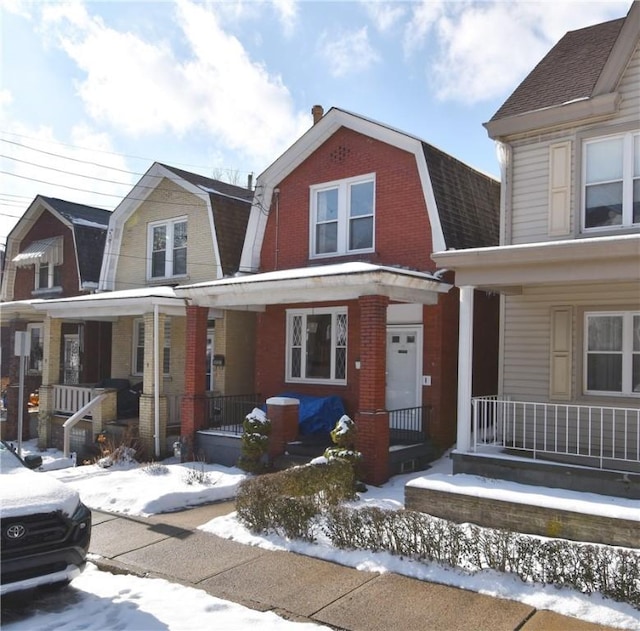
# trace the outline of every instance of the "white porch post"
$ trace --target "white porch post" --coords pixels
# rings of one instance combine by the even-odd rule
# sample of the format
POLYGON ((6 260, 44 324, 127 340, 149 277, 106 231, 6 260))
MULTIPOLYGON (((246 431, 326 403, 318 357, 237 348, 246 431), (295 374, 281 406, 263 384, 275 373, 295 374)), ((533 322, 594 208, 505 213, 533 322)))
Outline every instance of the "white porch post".
POLYGON ((459 288, 460 297, 459 324, 458 389, 457 438, 457 450, 461 452, 469 452, 471 445, 471 415, 473 348, 473 328, 474 286, 463 286, 459 288))

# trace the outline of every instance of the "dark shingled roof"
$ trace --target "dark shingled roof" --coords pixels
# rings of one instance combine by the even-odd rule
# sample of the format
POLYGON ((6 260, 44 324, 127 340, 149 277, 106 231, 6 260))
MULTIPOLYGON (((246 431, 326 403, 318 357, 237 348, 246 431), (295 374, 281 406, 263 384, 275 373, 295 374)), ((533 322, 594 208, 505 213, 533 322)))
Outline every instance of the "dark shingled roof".
POLYGON ((167 169, 179 177, 202 189, 209 194, 218 243, 223 275, 229 276, 234 274, 238 271, 253 198, 253 191, 248 189, 195 174, 162 164, 167 169))
POLYGON ((422 143, 447 249, 462 249, 476 247, 494 246, 499 244, 500 183, 494 179, 475 170, 451 156, 424 142, 422 143))
POLYGON ((107 228, 111 214, 111 211, 106 210, 71 202, 64 200, 43 196, 39 196, 52 207, 61 215, 71 222, 78 219, 100 224, 107 228))
POLYGON ((39 196, 72 224, 74 231, 80 278, 81 283, 88 282, 98 282, 100 274, 108 224, 111 215, 110 211, 54 198, 39 196), (87 225, 84 221, 89 223, 99 225, 87 225))
POLYGON ((492 121, 562 104, 578 99, 590 97, 623 25, 625 17, 566 33, 561 39, 522 82, 494 115, 492 121))

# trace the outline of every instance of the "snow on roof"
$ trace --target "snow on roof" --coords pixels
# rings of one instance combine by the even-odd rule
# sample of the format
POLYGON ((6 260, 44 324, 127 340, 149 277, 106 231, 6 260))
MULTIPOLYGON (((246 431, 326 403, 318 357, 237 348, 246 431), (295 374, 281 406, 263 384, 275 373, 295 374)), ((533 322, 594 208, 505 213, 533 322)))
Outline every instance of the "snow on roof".
POLYGON ((176 295, 173 287, 165 286, 159 286, 155 287, 143 287, 132 289, 102 292, 88 295, 65 298, 43 301, 47 304, 76 302, 94 302, 104 300, 127 299, 162 298, 175 299, 182 302, 182 298, 180 298, 176 295))
POLYGON ((75 225, 79 225, 87 227, 98 228, 102 230, 107 230, 108 226, 104 224, 77 217, 72 218, 72 223, 75 225))
POLYGON ((338 264, 313 266, 304 268, 296 268, 228 278, 179 287, 178 289, 205 287, 213 285, 228 285, 261 282, 279 281, 295 279, 325 277, 330 276, 382 272, 405 275, 442 283, 441 279, 429 273, 395 267, 377 265, 361 262, 348 262, 338 264))

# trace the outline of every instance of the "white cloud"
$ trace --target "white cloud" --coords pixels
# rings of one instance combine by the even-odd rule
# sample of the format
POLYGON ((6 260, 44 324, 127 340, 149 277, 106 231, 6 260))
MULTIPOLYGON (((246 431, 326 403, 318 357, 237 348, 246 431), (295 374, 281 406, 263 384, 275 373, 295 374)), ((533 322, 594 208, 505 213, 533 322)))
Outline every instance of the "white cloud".
POLYGON ((54 197, 103 208, 112 209, 129 190, 139 176, 129 171, 125 158, 114 153, 110 139, 106 134, 97 132, 86 125, 81 124, 74 126, 64 145, 48 125, 30 126, 15 121, 5 107, 11 101, 6 96, 7 91, 3 91, 3 97, 0 103, 0 122, 2 129, 0 148, 4 157, 0 159, 1 181, 0 208, 0 239, 4 239, 37 194, 54 197))
POLYGON ((402 20, 406 13, 406 6, 404 3, 384 2, 371 2, 371 0, 363 0, 362 4, 375 27, 379 32, 384 33, 388 32, 397 24, 402 20))
POLYGON ((424 0, 414 11, 405 31, 404 47, 407 54, 414 54, 429 43, 435 44, 426 60, 426 70, 439 98, 472 103, 505 95, 511 89, 532 69, 565 32, 624 15, 628 9, 628 2, 565 2, 561 3, 541 2, 434 2, 424 0))
POLYGON ((170 42, 156 41, 148 42, 129 32, 121 32, 107 26, 101 18, 91 16, 83 5, 58 5, 43 13, 46 25, 55 30, 60 46, 86 75, 77 88, 88 112, 95 120, 133 136, 168 133, 180 136, 192 132, 205 134, 229 149, 240 151, 260 163, 269 162, 310 125, 309 115, 294 111, 291 96, 279 77, 270 75, 263 66, 250 59, 239 40, 222 29, 213 8, 183 0, 177 3, 176 22, 190 49, 188 58, 179 58, 170 42))
POLYGON ((379 60, 379 56, 370 44, 366 26, 358 30, 347 32, 337 35, 333 33, 323 32, 318 41, 318 52, 329 64, 329 70, 333 76, 340 77, 364 71, 379 60))

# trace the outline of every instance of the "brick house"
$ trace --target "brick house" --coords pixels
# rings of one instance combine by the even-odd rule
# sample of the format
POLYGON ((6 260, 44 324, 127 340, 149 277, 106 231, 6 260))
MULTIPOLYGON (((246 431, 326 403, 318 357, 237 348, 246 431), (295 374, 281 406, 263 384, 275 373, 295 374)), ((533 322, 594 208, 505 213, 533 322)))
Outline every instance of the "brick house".
MULTIPOLYGON (((196 405, 206 417, 208 412, 207 399, 216 394, 234 394, 252 388, 254 329, 254 314, 208 310, 202 316, 203 336, 199 371, 203 376, 203 388, 197 403, 184 394, 190 391, 189 357, 186 353, 190 307, 174 292, 177 284, 222 278, 237 272, 250 210, 252 191, 155 162, 113 212, 110 219, 97 292, 90 296, 51 300, 35 307, 46 313, 52 339, 60 335, 67 322, 80 318, 84 324, 97 323, 105 326, 103 341, 109 351, 103 357, 102 371, 106 379, 84 381, 72 388, 66 387, 55 362, 50 363, 44 375, 44 389, 50 393, 40 417, 53 416, 53 428, 88 403, 97 399, 105 388, 116 391, 116 401, 111 395, 97 404, 91 420, 81 420, 77 426, 78 449, 91 444, 99 431, 106 431, 119 440, 122 434, 135 436, 147 457, 165 455, 170 448, 172 435, 178 438, 182 404, 196 405), (214 366, 214 354, 226 355, 225 366, 214 366)), ((51 441, 51 428, 41 427, 41 442, 51 441)))
MULTIPOLYGON (((460 357, 459 420, 454 472, 478 474, 553 487, 640 498, 640 3, 634 1, 626 17, 567 33, 537 65, 485 126, 502 150, 503 188, 500 247, 435 253, 436 264, 454 270, 462 299, 469 303, 478 287, 498 293, 501 301, 501 349, 498 387, 492 398, 471 396, 472 355, 465 351, 460 357)), ((469 340, 474 328, 472 311, 463 308, 461 329, 469 340)))
MULTIPOLYGON (((0 292, 0 316, 2 323, 2 344, 3 366, 7 367, 8 373, 1 375, 8 381, 7 396, 7 414, 2 433, 3 438, 15 439, 17 435, 20 359, 14 355, 14 340, 16 331, 26 331, 30 340, 30 353, 25 362, 23 418, 27 419, 29 393, 39 390, 42 380, 46 318, 34 306, 58 297, 87 295, 97 289, 110 211, 53 198, 37 195, 8 236, 5 261, 0 292)), ((97 380, 101 377, 99 365, 92 359, 101 353, 99 328, 92 323, 82 326, 75 322, 67 325, 59 341, 62 346, 58 352, 62 370, 70 382, 86 378, 97 380)), ((30 437, 29 425, 26 421, 23 425, 23 438, 30 437)))
MULTIPOLYGON (((324 114, 320 106, 313 107, 314 125, 258 177, 238 277, 180 287, 175 290, 201 308, 257 311, 255 390, 268 397, 285 394, 340 398, 358 428, 358 447, 364 455, 367 480, 381 484, 390 474, 389 444, 403 414, 410 419, 409 429, 428 433, 439 448, 449 447, 455 439, 458 299, 450 274, 435 267, 430 253, 444 249, 495 245, 498 241, 499 184, 418 138, 336 107, 324 114)), ((497 313, 495 298, 478 291, 476 324, 484 330, 477 343, 483 347, 477 355, 478 377, 474 392, 487 394, 495 386, 497 313)), ((183 435, 203 427, 198 419, 183 419, 183 435)))

